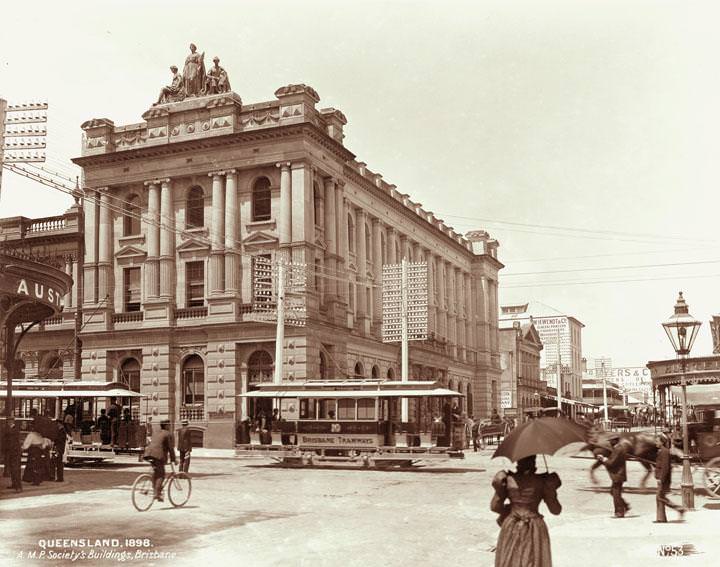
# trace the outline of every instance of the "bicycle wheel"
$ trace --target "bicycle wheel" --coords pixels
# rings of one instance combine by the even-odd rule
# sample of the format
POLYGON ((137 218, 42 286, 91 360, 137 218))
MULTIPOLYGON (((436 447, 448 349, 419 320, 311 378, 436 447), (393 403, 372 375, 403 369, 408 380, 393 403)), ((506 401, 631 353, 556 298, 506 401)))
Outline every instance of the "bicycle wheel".
POLYGON ((154 498, 154 493, 153 480, 151 474, 140 474, 134 482, 132 489, 132 503, 139 512, 146 511, 152 506, 154 498))
POLYGON ((188 474, 183 472, 179 472, 171 476, 168 482, 168 496, 171 503, 174 507, 181 507, 187 503, 191 494, 191 480, 188 474))

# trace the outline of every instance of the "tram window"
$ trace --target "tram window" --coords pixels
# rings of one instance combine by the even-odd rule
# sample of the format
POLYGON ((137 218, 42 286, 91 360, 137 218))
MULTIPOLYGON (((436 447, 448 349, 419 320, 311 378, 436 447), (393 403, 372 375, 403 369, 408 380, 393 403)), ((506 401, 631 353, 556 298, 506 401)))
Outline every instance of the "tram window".
POLYGON ((355 411, 355 399, 339 399, 338 402, 338 419, 343 420, 356 420, 355 411))
POLYGON ((315 408, 315 400, 309 399, 300 399, 300 419, 315 419, 316 415, 315 408))
POLYGON ((320 399, 319 402, 318 419, 334 419, 328 414, 331 410, 335 415, 336 411, 336 399, 320 399))
POLYGON ((375 419, 375 399, 357 399, 357 420, 368 419, 375 419))

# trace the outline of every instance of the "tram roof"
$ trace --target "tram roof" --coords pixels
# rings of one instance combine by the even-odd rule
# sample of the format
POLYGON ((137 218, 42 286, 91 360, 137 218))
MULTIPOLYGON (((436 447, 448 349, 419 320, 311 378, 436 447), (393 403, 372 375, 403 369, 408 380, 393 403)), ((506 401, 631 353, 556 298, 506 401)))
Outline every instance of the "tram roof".
POLYGON ((316 398, 327 397, 339 398, 402 397, 465 397, 462 393, 440 387, 437 382, 427 381, 406 381, 338 380, 332 381, 310 380, 299 382, 284 382, 280 384, 267 383, 258 385, 259 389, 239 395, 239 397, 260 398, 273 398, 296 397, 316 398))
MULTIPOLYGON (((50 381, 34 380, 12 380, 12 396, 19 398, 81 397, 85 398, 106 397, 147 397, 146 395, 127 389, 126 385, 120 382, 61 381, 57 380, 50 381)), ((7 397, 7 382, 0 382, 0 398, 7 397)))

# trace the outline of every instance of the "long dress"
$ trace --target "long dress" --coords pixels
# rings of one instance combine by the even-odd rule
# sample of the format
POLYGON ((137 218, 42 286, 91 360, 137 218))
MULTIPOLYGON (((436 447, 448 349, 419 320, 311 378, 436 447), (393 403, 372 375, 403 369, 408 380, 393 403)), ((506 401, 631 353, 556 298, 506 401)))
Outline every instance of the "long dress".
POLYGON ((183 73, 185 92, 186 96, 198 96, 202 94, 205 81, 205 71, 203 55, 193 51, 186 59, 183 73))
POLYGON ((491 503, 491 509, 499 514, 498 523, 502 524, 496 548, 495 567, 552 567, 551 548, 548 530, 542 516, 538 511, 539 503, 544 500, 549 510, 554 514, 560 514, 561 506, 557 499, 557 490, 561 484, 558 474, 537 474, 530 472, 522 474, 502 472, 497 473, 492 483, 495 493, 491 503), (506 499, 511 500, 509 505, 505 503, 506 499))

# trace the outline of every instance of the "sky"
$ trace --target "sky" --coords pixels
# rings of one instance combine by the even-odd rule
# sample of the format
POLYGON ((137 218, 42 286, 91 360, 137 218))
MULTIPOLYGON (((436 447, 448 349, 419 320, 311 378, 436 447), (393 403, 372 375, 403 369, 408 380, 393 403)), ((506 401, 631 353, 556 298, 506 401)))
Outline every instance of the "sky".
MULTIPOLYGON (((709 318, 719 313, 720 243, 717 227, 720 176, 716 134, 720 128, 717 63, 720 41, 716 28, 720 9, 714 2, 650 0, 440 1, 168 2, 110 1, 34 2, 31 12, 18 6, 4 11, 0 48, 0 96, 13 103, 41 100, 48 101, 48 168, 73 178, 79 173, 69 159, 80 155, 81 123, 91 118, 107 117, 118 125, 138 122, 170 79, 169 65, 181 66, 193 41, 209 62, 217 54, 235 90, 246 103, 273 100, 277 87, 300 82, 312 86, 322 98, 318 108, 336 107, 347 116, 345 145, 374 171, 461 232, 483 228, 499 241, 501 304, 537 301, 583 322, 583 354, 588 358, 611 357, 615 366, 643 366, 646 362, 675 356, 660 324, 671 315, 678 291, 682 290, 693 315, 703 323, 692 355, 713 354, 709 318)), ((2 177, 0 217, 59 215, 70 206, 69 197, 6 171, 2 177)))

